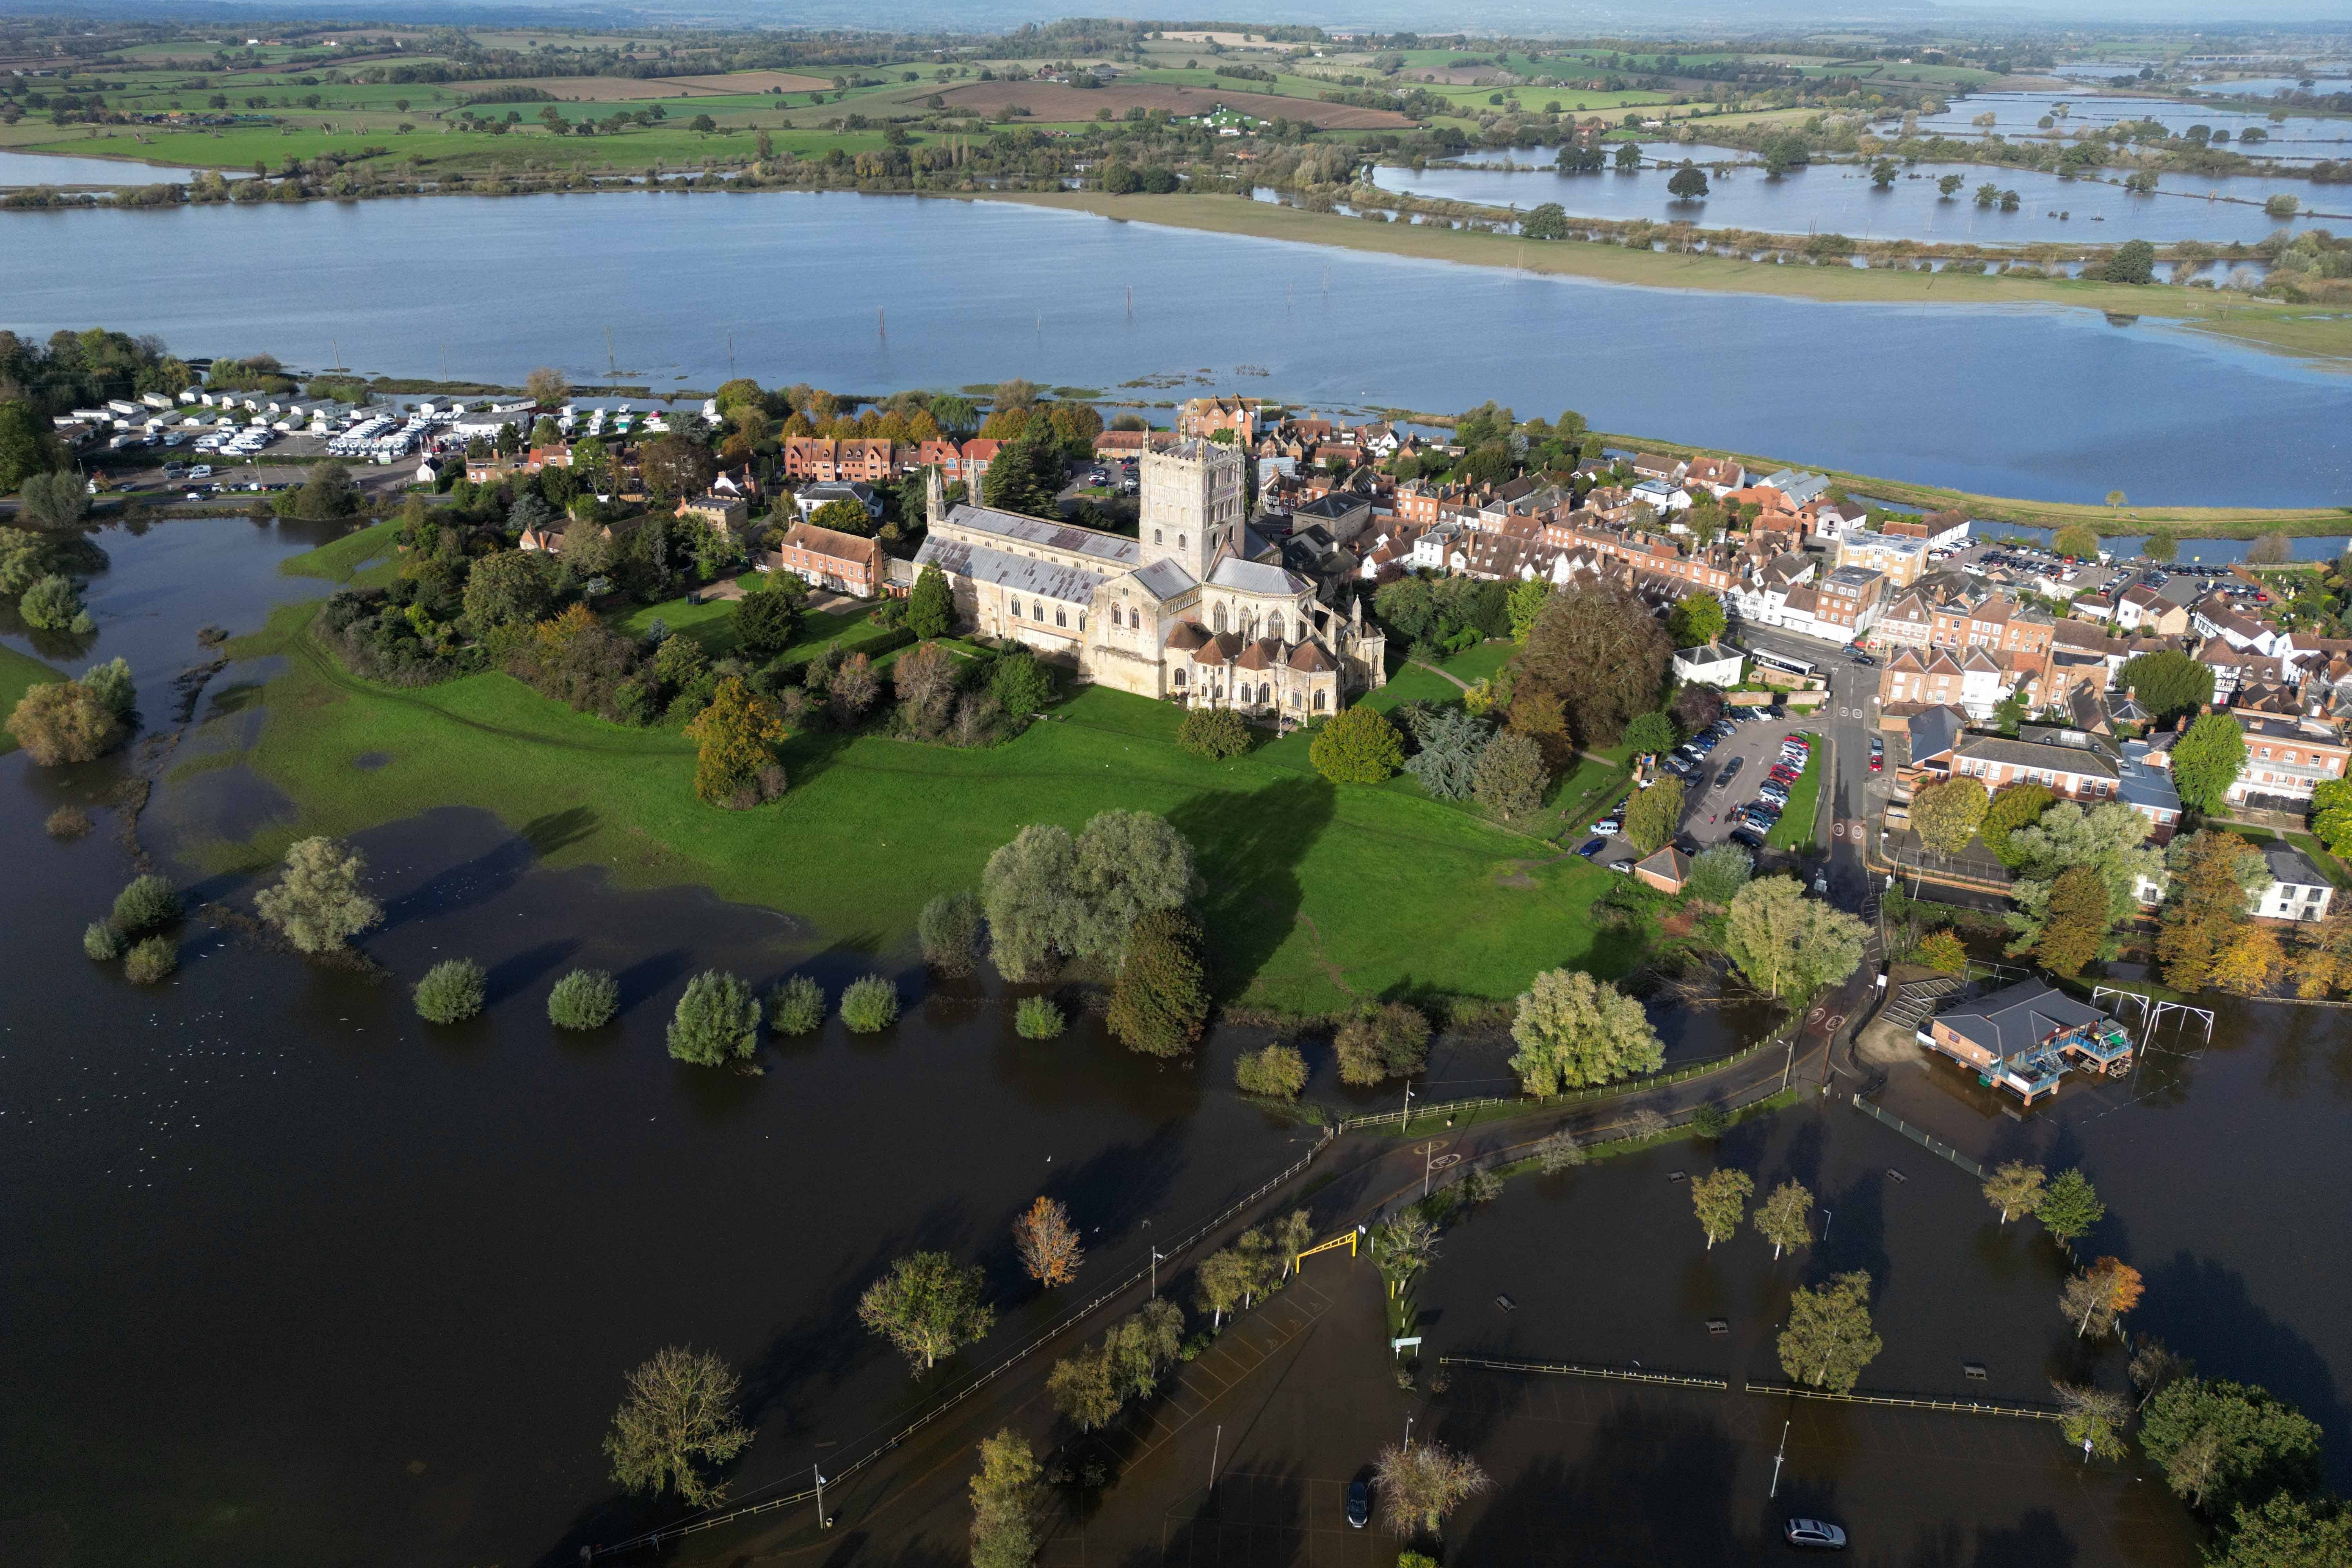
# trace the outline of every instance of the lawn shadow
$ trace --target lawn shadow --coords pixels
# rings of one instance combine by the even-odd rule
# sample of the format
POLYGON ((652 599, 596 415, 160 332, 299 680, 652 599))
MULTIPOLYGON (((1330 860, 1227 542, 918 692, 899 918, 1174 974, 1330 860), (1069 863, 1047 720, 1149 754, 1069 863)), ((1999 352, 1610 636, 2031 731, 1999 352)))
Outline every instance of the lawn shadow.
POLYGON ((1447 1558, 1461 1563, 1553 1563, 1574 1560, 1561 1542, 1560 1520, 1576 1520, 1580 1539, 1611 1542, 1608 1561, 1652 1563, 1727 1563, 1749 1560, 1734 1522, 1729 1488, 1737 1459, 1735 1446, 1717 1419, 1685 1408, 1672 1408, 1654 1395, 1627 1395, 1592 1428, 1587 1457, 1574 1466, 1557 1457, 1543 1457, 1509 1479, 1471 1518, 1467 1533, 1447 1558))
POLYGON ((1293 775, 1248 794, 1223 792, 1196 795, 1169 812, 1169 821, 1192 843, 1199 870, 1208 889, 1199 909, 1216 957, 1215 989, 1228 997, 1244 992, 1299 921, 1303 893, 1297 868, 1335 816, 1335 787, 1320 776, 1293 775))
POLYGON ((2323 1455, 2330 1484, 2340 1489, 2352 1482, 2352 1419, 2327 1359, 2308 1340, 2252 1300, 2244 1275, 2210 1258, 2199 1258, 2185 1249, 2147 1271, 2147 1302, 2129 1322, 2135 1335, 2154 1334, 2197 1363, 2199 1375, 2259 1384, 2294 1405, 2326 1431, 2323 1455))
POLYGON ((582 944, 578 938, 558 938, 514 953, 490 966, 486 974, 485 1005, 489 1007, 518 994, 540 978, 550 973, 579 950, 582 944))
POLYGON ((522 838, 536 855, 544 858, 589 837, 600 827, 600 820, 594 809, 585 806, 577 806, 565 810, 543 815, 524 825, 520 831, 522 838))

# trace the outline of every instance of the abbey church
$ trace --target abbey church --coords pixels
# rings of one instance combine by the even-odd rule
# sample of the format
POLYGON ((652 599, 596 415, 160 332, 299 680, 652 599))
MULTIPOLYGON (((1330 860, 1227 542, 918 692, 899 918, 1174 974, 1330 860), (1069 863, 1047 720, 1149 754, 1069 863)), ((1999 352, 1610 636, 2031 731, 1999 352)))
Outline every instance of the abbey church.
POLYGON ((1244 520, 1244 453, 1233 447, 1197 439, 1139 458, 1140 514, 1137 539, 971 504, 947 505, 938 469, 929 471, 929 535, 916 558, 918 566, 938 566, 952 585, 960 618, 979 636, 1014 638, 1076 668, 1082 678, 1140 695, 1303 721, 1334 713, 1354 694, 1384 683, 1384 636, 1364 615, 1354 584, 1319 585, 1281 565, 1279 552, 1252 531, 1244 520))

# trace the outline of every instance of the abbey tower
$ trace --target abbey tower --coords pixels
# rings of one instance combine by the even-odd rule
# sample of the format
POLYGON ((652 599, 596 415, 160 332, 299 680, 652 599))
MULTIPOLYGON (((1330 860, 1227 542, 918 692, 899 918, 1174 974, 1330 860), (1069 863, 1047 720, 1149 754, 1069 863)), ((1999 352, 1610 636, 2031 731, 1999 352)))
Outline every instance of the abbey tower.
POLYGON ((1236 447, 1193 439, 1165 452, 1146 452, 1139 459, 1139 534, 1142 563, 1171 559, 1183 566, 1196 582, 1207 580, 1220 552, 1244 556, 1245 489, 1243 481, 1247 457, 1236 447))

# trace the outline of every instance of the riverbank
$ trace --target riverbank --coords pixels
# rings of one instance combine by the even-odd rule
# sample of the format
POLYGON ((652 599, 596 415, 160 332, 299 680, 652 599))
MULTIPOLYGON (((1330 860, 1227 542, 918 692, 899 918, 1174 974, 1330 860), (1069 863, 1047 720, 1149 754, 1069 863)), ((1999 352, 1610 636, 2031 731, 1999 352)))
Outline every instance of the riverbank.
MULTIPOLYGON (((402 690, 355 679, 308 635, 315 602, 280 608, 264 631, 230 645, 238 658, 277 658, 257 733, 235 715, 192 737, 184 773, 242 763, 291 804, 250 837, 213 839, 188 853, 215 872, 265 867, 296 837, 318 831, 343 837, 446 805, 488 809, 537 847, 551 867, 596 865, 625 889, 700 883, 726 900, 776 909, 801 921, 802 942, 883 953, 905 943, 922 904, 940 892, 977 886, 987 857, 1031 821, 1077 826, 1109 807, 1163 813, 1192 840, 1208 889, 1202 902, 1222 994, 1239 1005, 1289 1015, 1327 1016, 1383 995, 1507 1000, 1537 972, 1564 963, 1622 975, 1639 960, 1641 945, 1595 923, 1590 907, 1616 882, 1575 857, 1426 795, 1408 774, 1381 786, 1335 788, 1312 769, 1303 734, 1273 742, 1232 763, 1199 760, 1173 743, 1182 713, 1172 706, 1099 688, 1082 689, 1012 742, 972 752, 901 742, 878 731, 796 733, 782 749, 792 788, 775 805, 737 814, 699 805, 692 793, 695 745, 674 729, 630 729, 577 713, 499 673, 402 690)), ((346 541, 318 563, 289 562, 288 570, 340 577, 359 563, 346 541)))
POLYGON ((2352 369, 2352 313, 2321 307, 2298 307, 2221 290, 1859 268, 1839 264, 1814 266, 1762 264, 1714 256, 1663 253, 1575 240, 1538 242, 1501 235, 1367 220, 1212 195, 1118 196, 1080 191, 1052 193, 983 193, 961 199, 997 201, 1083 212, 1112 219, 1645 287, 1769 295, 1825 302, 1959 305, 2054 305, 2166 322, 2340 369, 2352 369))
POLYGON ((2103 537, 2138 537, 2158 530, 2186 539, 2253 539, 2273 531, 2292 536, 2329 535, 2352 532, 2352 507, 2295 508, 2222 508, 2148 504, 2115 508, 2101 504, 2046 501, 1988 495, 1831 468, 1767 455, 1735 452, 1628 434, 1601 433, 1611 446, 1688 458, 1730 456, 1752 472, 1767 473, 1788 468, 1823 473, 1855 497, 1919 507, 1924 511, 1960 511, 1974 519, 2052 529, 2080 523, 2103 537))

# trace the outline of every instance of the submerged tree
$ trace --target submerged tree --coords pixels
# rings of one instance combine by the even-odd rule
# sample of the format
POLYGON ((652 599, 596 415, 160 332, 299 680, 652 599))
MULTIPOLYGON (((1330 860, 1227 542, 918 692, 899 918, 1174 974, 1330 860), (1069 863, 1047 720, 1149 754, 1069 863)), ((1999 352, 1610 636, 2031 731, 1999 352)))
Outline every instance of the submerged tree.
POLYGON ((1007 1427, 980 1443, 981 1467, 968 1484, 973 1516, 970 1532, 971 1568, 1027 1568, 1036 1557, 1039 1518, 1045 1504, 1041 1468, 1030 1446, 1007 1427))
POLYGON ((1048 1288, 1070 1283, 1083 1259, 1083 1248, 1063 1203, 1042 1195, 1013 1222, 1015 1248, 1028 1275, 1048 1288))
POLYGON ((1983 1184, 1982 1191, 1987 1202, 1999 1210, 2002 1226, 2012 1214, 2031 1214, 2038 1207, 2043 1194, 2047 1175, 2041 1165, 2015 1160, 2002 1163, 1983 1184))
POLYGON ((1868 1300, 1871 1280, 1866 1271, 1842 1272, 1817 1289, 1800 1288, 1791 1296, 1789 1322, 1779 1341, 1779 1358, 1785 1373, 1799 1384, 1850 1394, 1862 1371, 1882 1348, 1883 1341, 1874 1332, 1868 1300))
POLYGON ((1741 1170, 1727 1167, 1694 1180, 1689 1184, 1695 1212, 1706 1236, 1708 1251, 1718 1241, 1731 1238, 1746 1214, 1746 1204, 1754 1190, 1753 1179, 1741 1170))
POLYGON ((1809 1190, 1793 1180, 1781 1183, 1756 1210, 1753 1222, 1757 1230, 1775 1247, 1774 1258, 1777 1262, 1783 1251, 1809 1244, 1811 1239, 1809 1215, 1814 1201, 1809 1190))
POLYGON ((1382 1449, 1377 1458, 1373 1488, 1381 1500, 1383 1527, 1402 1540, 1438 1533, 1447 1515, 1463 1502, 1491 1489, 1491 1479, 1475 1460, 1433 1440, 1426 1440, 1409 1448, 1393 1444, 1382 1449))
POLYGON ((993 1310, 981 1299, 984 1276, 978 1267, 961 1268, 945 1252, 919 1252, 897 1259, 884 1277, 875 1281, 861 1297, 857 1315, 869 1331, 886 1337, 908 1358, 918 1374, 933 1367, 938 1360, 984 1336, 994 1322, 993 1310))
POLYGON ((627 1375, 628 1390, 604 1446, 613 1463, 612 1479, 634 1493, 673 1489, 690 1506, 702 1507, 721 1500, 723 1487, 705 1478, 700 1468, 722 1466, 732 1459, 751 1441, 752 1433, 740 1423, 735 1407, 740 1380, 718 1355, 673 1345, 664 1349, 627 1375))
POLYGON ((299 840, 287 850, 279 881, 256 894, 256 907, 262 919, 278 929, 300 952, 317 953, 339 951, 350 937, 382 921, 383 907, 360 889, 366 863, 357 852, 331 837, 313 837, 299 840))

